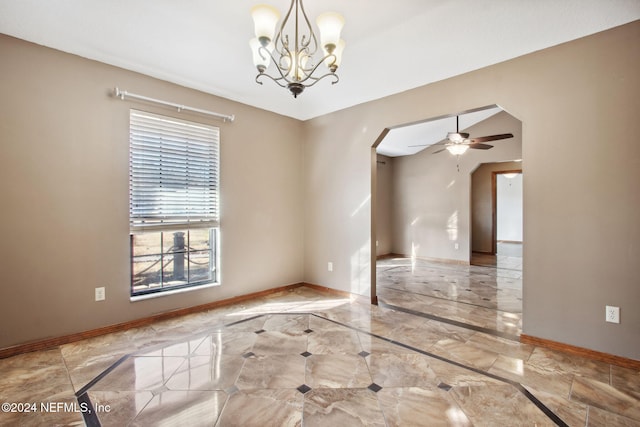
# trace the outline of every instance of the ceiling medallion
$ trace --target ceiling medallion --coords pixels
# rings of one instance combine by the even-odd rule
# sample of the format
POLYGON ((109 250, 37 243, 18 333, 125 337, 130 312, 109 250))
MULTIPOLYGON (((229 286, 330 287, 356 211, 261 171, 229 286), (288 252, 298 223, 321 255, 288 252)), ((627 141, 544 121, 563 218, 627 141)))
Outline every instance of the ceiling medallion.
POLYGON ((289 89, 295 98, 307 88, 328 76, 332 79, 332 85, 340 81, 336 71, 340 64, 345 42, 339 37, 345 20, 340 14, 333 12, 326 12, 319 15, 316 21, 320 34, 320 44, 304 9, 302 0, 293 0, 281 24, 277 26, 280 16, 278 10, 271 6, 262 4, 254 6, 251 11, 255 27, 255 38, 250 41, 254 64, 259 72, 255 79, 258 84, 263 84, 261 80, 265 76, 280 86, 289 89), (329 71, 319 76, 313 75, 323 62, 329 71), (266 73, 272 61, 275 66, 275 77, 266 73), (313 57, 320 50, 322 56, 317 59, 313 57))

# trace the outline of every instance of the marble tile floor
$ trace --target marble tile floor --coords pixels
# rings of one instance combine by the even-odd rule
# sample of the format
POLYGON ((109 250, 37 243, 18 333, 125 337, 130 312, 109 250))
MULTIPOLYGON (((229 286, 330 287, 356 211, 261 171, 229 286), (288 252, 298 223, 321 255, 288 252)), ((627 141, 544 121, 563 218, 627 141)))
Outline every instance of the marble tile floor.
POLYGON ((36 411, 0 412, 0 425, 34 426, 47 425, 136 426, 522 426, 568 425, 573 426, 640 426, 640 372, 539 348, 471 329, 409 313, 300 287, 240 304, 152 324, 152 325, 0 360, 0 402, 37 403, 36 411), (45 410, 39 405, 47 402, 54 403, 45 410))
POLYGON ((377 291, 379 301, 395 308, 403 308, 428 314, 437 319, 448 319, 454 322, 460 322, 515 337, 521 333, 522 325, 522 271, 518 270, 474 265, 467 266, 442 262, 407 258, 388 257, 377 260, 377 291))
POLYGON ((496 255, 477 252, 473 252, 471 258, 471 264, 475 265, 502 268, 522 271, 523 244, 521 243, 497 241, 496 255))

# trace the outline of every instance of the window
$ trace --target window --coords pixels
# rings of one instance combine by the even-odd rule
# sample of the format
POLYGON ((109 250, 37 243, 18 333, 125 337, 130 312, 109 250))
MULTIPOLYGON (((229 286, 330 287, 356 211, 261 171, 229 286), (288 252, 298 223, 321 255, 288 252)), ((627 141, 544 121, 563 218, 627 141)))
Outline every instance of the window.
POLYGON ((135 296, 218 282, 219 215, 218 211, 219 177, 219 128, 138 111, 130 110, 130 161, 129 174, 131 265, 131 295, 135 296))

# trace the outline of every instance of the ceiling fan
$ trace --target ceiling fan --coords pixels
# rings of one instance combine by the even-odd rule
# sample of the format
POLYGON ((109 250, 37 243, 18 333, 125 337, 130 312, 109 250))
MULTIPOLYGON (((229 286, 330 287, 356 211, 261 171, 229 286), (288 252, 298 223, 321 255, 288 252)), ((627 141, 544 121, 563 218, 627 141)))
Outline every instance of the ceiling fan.
MULTIPOLYGON (((446 150, 455 155, 461 155, 469 148, 486 150, 492 148, 494 145, 485 144, 484 142, 494 141, 503 139, 512 138, 513 134, 510 133, 471 138, 469 133, 461 132, 459 130, 459 116, 456 116, 456 132, 449 132, 447 135, 447 141, 432 145, 445 145, 445 147, 432 153, 435 154, 446 150)), ((425 146, 429 144, 425 144, 423 145, 414 145, 409 147, 425 146)))

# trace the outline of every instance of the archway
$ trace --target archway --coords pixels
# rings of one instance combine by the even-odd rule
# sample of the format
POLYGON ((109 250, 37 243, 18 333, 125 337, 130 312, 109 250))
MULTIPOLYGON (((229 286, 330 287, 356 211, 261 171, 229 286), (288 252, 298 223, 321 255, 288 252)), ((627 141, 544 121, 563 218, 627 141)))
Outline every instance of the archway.
MULTIPOLYGON (((446 132, 435 133, 434 139, 418 134, 426 129, 442 127, 451 131, 451 122, 455 126, 455 114, 391 128, 382 133, 372 148, 372 220, 371 224, 372 246, 372 302, 396 306, 409 300, 422 300, 423 307, 436 300, 442 307, 449 302, 467 304, 472 311, 473 306, 496 310, 498 297, 497 290, 488 295, 490 284, 484 287, 477 284, 477 277, 470 277, 471 239, 471 173, 479 164, 492 160, 502 161, 521 158, 521 122, 494 105, 456 114, 460 117, 460 130, 475 135, 499 134, 509 132, 515 134, 513 139, 493 142, 494 148, 487 150, 468 150, 464 155, 454 156, 441 150, 446 132), (410 136, 406 147, 415 150, 415 145, 427 145, 414 153, 398 154, 397 146, 385 150, 385 145, 396 133, 410 136)), ((514 334, 520 330, 520 313, 516 314, 514 334)), ((434 315, 443 317, 446 313, 436 311, 434 315)), ((417 307, 405 305, 411 310, 417 307)))

